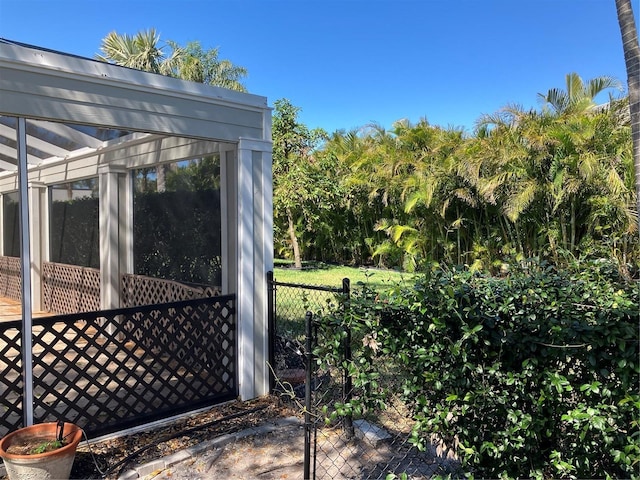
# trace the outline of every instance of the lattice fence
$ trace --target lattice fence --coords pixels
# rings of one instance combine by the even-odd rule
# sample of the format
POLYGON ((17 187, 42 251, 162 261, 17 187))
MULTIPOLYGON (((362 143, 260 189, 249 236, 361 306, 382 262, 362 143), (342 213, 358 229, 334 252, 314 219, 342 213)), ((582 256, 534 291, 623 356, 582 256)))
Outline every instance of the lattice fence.
POLYGON ((20 320, 0 323, 0 392, 2 392, 0 407, 0 436, 22 425, 22 394, 23 388, 21 342, 21 331, 22 325, 20 320))
POLYGON ((0 256, 0 296, 17 300, 21 300, 21 281, 20 258, 16 257, 0 256))
POLYGON ((43 286, 44 300, 43 309, 50 312, 55 312, 61 314, 94 311, 100 310, 100 271, 96 269, 52 262, 44 262, 43 267, 43 286))
MULTIPOLYGON (((43 269, 43 281, 44 303, 43 308, 48 311, 62 314, 95 311, 100 310, 100 271, 96 269, 49 262, 45 262, 43 269)), ((159 304, 191 299, 204 298, 220 295, 222 289, 214 286, 190 285, 174 281, 124 273, 122 277, 122 307, 126 308, 135 306, 159 304)), ((17 294, 19 299, 19 283, 20 279, 19 262, 15 262, 17 266, 17 276, 2 276, 3 264, 0 264, 0 283, 4 277, 15 280, 9 284, 13 289, 17 279, 17 294)), ((0 260, 6 259, 11 257, 0 257, 0 260)), ((11 265, 7 270, 13 272, 11 265)))
POLYGON ((155 278, 140 275, 124 274, 122 277, 122 303, 123 307, 128 307, 140 305, 150 305, 199 298, 205 298, 220 295, 221 291, 219 287, 198 285, 190 285, 174 281, 155 278))
MULTIPOLYGON (((38 422, 53 421, 63 418, 79 425, 92 437, 228 400, 237 397, 237 377, 235 297, 230 295, 158 305, 33 319, 34 420, 38 422)), ((0 389, 3 393, 0 414, 0 436, 21 426, 23 413, 22 378, 22 363, 20 349, 20 321, 0 323, 0 389)))

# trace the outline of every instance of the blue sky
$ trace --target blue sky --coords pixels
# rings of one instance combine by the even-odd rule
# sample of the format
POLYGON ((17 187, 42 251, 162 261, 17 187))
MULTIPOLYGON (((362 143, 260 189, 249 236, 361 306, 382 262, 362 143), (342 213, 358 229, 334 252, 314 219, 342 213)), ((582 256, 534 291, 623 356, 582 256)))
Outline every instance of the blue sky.
MULTIPOLYGON (((170 39, 182 44, 196 40, 205 48, 220 47, 220 56, 248 69, 245 84, 251 93, 267 96, 270 105, 279 98, 286 98, 301 109, 300 118, 310 128, 321 127, 330 132, 377 123, 388 129, 394 121, 405 118, 413 122, 426 118, 431 124, 465 127, 469 132, 482 113, 493 113, 509 103, 538 108, 537 93, 564 86, 565 74, 576 71, 584 80, 602 75, 612 75, 626 84, 626 74, 614 0, 165 0, 0 0, 0 37, 93 58, 99 50, 101 39, 111 31, 132 34, 154 26, 163 40, 170 39)), ((638 2, 633 3, 638 23, 638 2)))

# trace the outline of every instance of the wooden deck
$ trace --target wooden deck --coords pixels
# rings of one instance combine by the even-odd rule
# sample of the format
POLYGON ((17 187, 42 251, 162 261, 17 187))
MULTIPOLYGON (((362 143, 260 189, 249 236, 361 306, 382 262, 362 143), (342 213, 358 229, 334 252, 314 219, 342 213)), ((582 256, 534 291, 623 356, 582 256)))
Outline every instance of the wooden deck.
MULTIPOLYGON (((15 320, 20 320, 22 317, 22 307, 20 302, 16 300, 9 298, 4 297, 0 297, 0 322, 15 320)), ((42 311, 34 311, 32 315, 34 317, 38 317, 49 316, 54 315, 54 313, 42 311)))

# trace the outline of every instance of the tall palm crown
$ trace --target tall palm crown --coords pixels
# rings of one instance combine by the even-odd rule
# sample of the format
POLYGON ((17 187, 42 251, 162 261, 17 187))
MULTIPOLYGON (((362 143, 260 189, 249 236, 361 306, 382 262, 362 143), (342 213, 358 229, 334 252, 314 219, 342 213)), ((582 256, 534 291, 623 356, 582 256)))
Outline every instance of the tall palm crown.
POLYGON ((197 82, 227 88, 238 91, 247 92, 241 80, 247 75, 247 69, 235 65, 227 60, 218 59, 218 48, 207 50, 203 50, 199 42, 192 42, 183 47, 172 41, 167 41, 165 45, 160 45, 160 36, 154 29, 139 32, 133 36, 111 32, 103 39, 100 49, 103 54, 96 55, 96 59, 123 66, 197 82), (170 51, 166 55, 165 50, 170 51))
POLYGON ((160 37, 153 28, 146 31, 142 31, 133 36, 111 32, 103 39, 101 47, 102 55, 96 55, 97 59, 127 67, 167 75, 171 75, 177 64, 177 60, 183 53, 175 48, 169 57, 165 57, 163 50, 164 47, 159 45, 160 37))
POLYGON ((551 89, 545 94, 539 93, 538 96, 540 100, 558 114, 583 113, 587 111, 595 106, 595 97, 602 92, 610 88, 621 89, 621 83, 616 79, 609 76, 600 76, 589 80, 585 83, 581 77, 575 73, 570 73, 566 75, 566 90, 555 88, 551 89))

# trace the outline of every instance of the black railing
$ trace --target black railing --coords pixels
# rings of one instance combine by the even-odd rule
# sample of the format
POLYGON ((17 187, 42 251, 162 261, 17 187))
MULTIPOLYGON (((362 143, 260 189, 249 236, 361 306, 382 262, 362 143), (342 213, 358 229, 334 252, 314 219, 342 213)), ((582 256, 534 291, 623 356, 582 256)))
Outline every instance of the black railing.
MULTIPOLYGON (((156 305, 33 319, 33 375, 34 421, 41 422, 61 419, 79 424, 91 438, 235 398, 238 394, 235 296, 229 295, 156 305)), ((0 323, 0 388, 2 392, 2 408, 0 412, 0 436, 23 425, 23 393, 21 339, 21 321, 0 323)))

